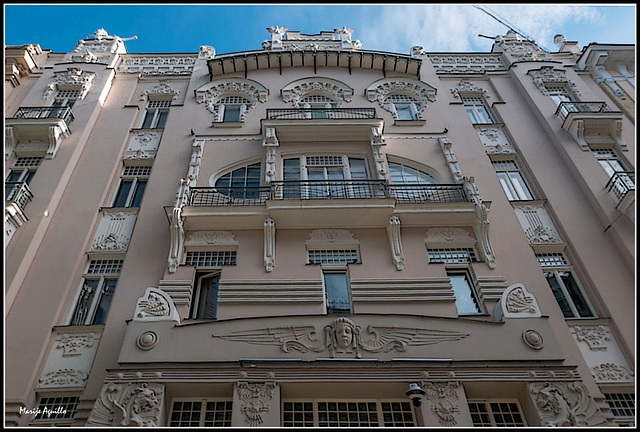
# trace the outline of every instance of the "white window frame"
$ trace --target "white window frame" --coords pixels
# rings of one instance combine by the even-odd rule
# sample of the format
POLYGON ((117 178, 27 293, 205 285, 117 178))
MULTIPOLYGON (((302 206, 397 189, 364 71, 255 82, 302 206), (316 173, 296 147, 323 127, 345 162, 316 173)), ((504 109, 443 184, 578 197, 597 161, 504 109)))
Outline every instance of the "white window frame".
MULTIPOLYGON (((542 253, 536 253, 536 256, 547 279, 547 273, 552 275, 564 300, 569 308, 567 312, 563 311, 563 315, 565 315, 565 319, 574 319, 597 318, 595 310, 589 300, 576 273, 567 257, 564 253, 557 253, 553 254, 552 259, 548 259, 550 254, 542 253), (575 301, 569 290, 562 279, 562 273, 570 273, 571 276, 578 290, 578 294, 589 310, 591 316, 581 316, 575 304, 575 301), (563 266, 559 261, 564 260, 565 264, 563 266), (573 316, 566 316, 566 313, 569 313, 573 316)), ((555 297, 555 293, 549 279, 547 281, 555 297)), ((562 306, 558 304, 562 311, 562 306)))
POLYGON ((139 207, 144 195, 150 174, 151 166, 147 165, 129 165, 124 167, 117 190, 114 197, 112 206, 125 208, 132 207, 139 207), (120 195, 126 182, 132 182, 126 197, 124 199, 124 205, 118 206, 120 195), (137 206, 134 206, 134 199, 136 196, 141 185, 145 185, 139 198, 140 202, 137 206), (135 170, 142 171, 136 174, 135 170))
MULTIPOLYGON (((416 409, 408 399, 379 399, 359 398, 347 399, 324 398, 320 399, 281 399, 281 425, 284 427, 322 427, 319 425, 333 427, 385 427, 385 421, 383 404, 401 404, 401 411, 387 411, 391 414, 398 412, 411 414, 411 422, 405 420, 403 415, 403 421, 391 420, 390 425, 386 427, 417 426, 417 422, 416 409), (321 422, 319 418, 319 404, 357 404, 354 412, 349 405, 346 405, 347 411, 331 411, 347 414, 347 420, 341 420, 339 415, 337 420, 329 420, 321 422), (312 404, 312 410, 307 412, 311 412, 314 419, 298 421, 295 418, 295 414, 299 412, 294 410, 290 411, 285 409, 286 404, 299 404, 312 404), (377 419, 377 426, 370 425, 371 421, 367 421, 368 424, 361 426, 360 413, 373 413, 375 412, 377 419), (357 420, 349 420, 348 415, 350 413, 356 414, 357 420), (367 404, 367 410, 361 411, 358 404, 367 404), (375 411, 368 409, 371 402, 375 404, 375 411), (294 415, 292 419, 284 418, 290 413, 294 415)), ((302 410, 302 415, 306 412, 302 410)))
MULTIPOLYGON (((117 286, 123 260, 92 260, 88 265, 87 269, 84 275, 76 297, 69 321, 71 325, 75 325, 79 326, 86 325, 93 325, 96 315, 106 293, 105 289, 109 288, 108 281, 114 281, 111 301, 113 300, 117 286), (117 264, 117 271, 100 271, 101 269, 91 271, 91 266, 100 262, 117 264), (80 312, 81 303, 89 294, 91 299, 86 306, 84 316, 79 316, 80 322, 77 322, 77 316, 80 312), (95 290, 86 283, 89 280, 96 281, 95 290)), ((105 313, 104 320, 106 322, 111 305, 110 303, 105 313)), ((105 323, 98 323, 97 325, 102 325, 105 323)))
POLYGON ((164 129, 171 105, 171 100, 150 100, 147 105, 145 115, 143 119, 141 129, 164 129))
MULTIPOLYGON (((621 159, 617 152, 613 149, 607 148, 593 148, 591 149, 599 164, 603 169, 609 178, 609 179, 620 172, 631 171, 626 168, 626 164, 621 159)), ((618 188, 620 193, 624 194, 628 190, 635 190, 635 181, 627 174, 620 174, 614 187, 618 188)))
POLYGON ((347 265, 333 265, 321 264, 322 279, 322 283, 324 295, 324 309, 326 314, 331 315, 349 314, 353 313, 353 304, 351 291, 349 271, 347 265), (330 291, 328 287, 327 275, 335 275, 337 274, 344 275, 345 288, 346 290, 345 296, 348 302, 348 311, 343 309, 335 311, 332 305, 335 303, 330 297, 330 291))
POLYGON ((620 426, 631 427, 635 427, 636 410, 635 405, 636 396, 634 390, 625 391, 621 389, 612 389, 608 390, 602 390, 603 395, 605 396, 605 400, 609 406, 612 414, 614 415, 615 422, 620 426), (632 415, 619 415, 621 410, 633 411, 632 415), (611 397, 610 395, 615 395, 615 397, 611 397), (618 396, 624 396, 621 398, 618 396))
POLYGON ((79 399, 80 395, 75 393, 42 393, 39 398, 37 408, 42 411, 39 415, 43 417, 38 419, 35 415, 30 425, 43 427, 70 426, 74 421, 75 416, 78 412, 79 399), (44 410, 45 406, 51 412, 51 417, 48 417, 44 410), (55 399, 62 399, 59 402, 55 399), (62 415, 65 417, 56 417, 62 415), (73 407, 72 411, 68 410, 73 407), (71 399, 66 401, 63 399, 71 399))
POLYGON ((455 266, 457 265, 448 265, 446 268, 446 273, 451 282, 453 292, 454 292, 456 308, 459 315, 476 315, 485 313, 484 308, 480 300, 473 275, 470 268, 465 265, 455 266), (466 283, 465 286, 461 286, 459 283, 455 283, 452 277, 453 275, 457 278, 463 276, 466 283), (466 309, 466 305, 469 301, 475 305, 475 310, 466 309))
POLYGON ((300 106, 306 109, 310 109, 311 111, 305 113, 305 117, 309 119, 315 119, 330 118, 331 116, 329 112, 325 111, 320 111, 314 112, 313 109, 319 107, 328 109, 336 107, 337 102, 325 95, 317 94, 308 94, 303 97, 300 101, 300 106))
MULTIPOLYGON (((468 405, 475 404, 483 404, 486 409, 486 413, 489 418, 490 424, 479 424, 474 422, 474 427, 498 427, 503 426, 510 427, 508 426, 517 427, 527 427, 528 425, 523 411, 518 399, 470 399, 467 401, 468 405), (510 404, 516 404, 517 408, 517 413, 522 420, 523 425, 514 425, 496 421, 496 414, 491 405, 492 403, 503 404, 505 403, 510 404)), ((509 414, 513 414, 513 411, 509 411, 509 414)), ((472 417, 475 413, 471 412, 472 417)), ((468 408, 471 411, 471 407, 468 408)))
MULTIPOLYGON (((232 399, 224 398, 175 398, 172 399, 167 419, 167 426, 172 427, 177 427, 181 428, 186 427, 231 427, 231 423, 232 419, 229 417, 232 415, 233 403, 232 399), (174 425, 172 418, 176 403, 201 403, 202 405, 199 412, 199 420, 189 422, 192 423, 198 423, 198 425, 184 425, 182 424, 174 425), (216 424, 216 419, 214 418, 209 426, 206 416, 208 403, 224 403, 225 407, 221 412, 225 413, 225 418, 222 425, 216 424)), ((194 413, 194 410, 189 411, 180 409, 179 413, 181 414, 187 412, 194 413)), ((218 412, 214 407, 214 415, 218 412)), ((182 420, 178 420, 177 423, 182 423, 182 420)))
MULTIPOLYGON (((191 319, 217 319, 218 299, 221 274, 221 269, 211 269, 211 271, 200 271, 196 273, 196 281, 190 315, 191 319), (207 316, 206 303, 204 306, 200 303, 203 301, 202 294, 203 296, 203 282, 209 279, 216 279, 213 294, 213 316, 207 316)), ((205 301, 209 299, 206 297, 205 301)))
POLYGON ((236 95, 224 95, 215 103, 217 114, 216 123, 232 123, 243 122, 245 114, 252 104, 251 101, 242 96, 236 95), (233 119, 226 119, 224 115, 227 115, 227 107, 238 107, 238 116, 233 119), (232 100, 237 98, 237 101, 232 100))
POLYGON ((470 96, 461 97, 466 111, 473 125, 474 124, 494 124, 495 122, 491 111, 487 105, 485 99, 480 95, 468 95, 470 96))
POLYGON ((500 183, 509 201, 529 201, 535 199, 530 187, 528 184, 516 159, 508 159, 506 160, 493 160, 492 164, 495 170, 500 183), (498 166, 497 164, 503 164, 510 163, 515 167, 498 166))
POLYGON ((416 100, 411 96, 403 94, 391 94, 386 97, 385 104, 392 113, 396 121, 412 121, 421 119, 419 114, 420 110, 416 100), (410 118, 400 118, 400 112, 408 112, 410 118), (403 110, 398 110, 399 105, 403 107, 403 110))

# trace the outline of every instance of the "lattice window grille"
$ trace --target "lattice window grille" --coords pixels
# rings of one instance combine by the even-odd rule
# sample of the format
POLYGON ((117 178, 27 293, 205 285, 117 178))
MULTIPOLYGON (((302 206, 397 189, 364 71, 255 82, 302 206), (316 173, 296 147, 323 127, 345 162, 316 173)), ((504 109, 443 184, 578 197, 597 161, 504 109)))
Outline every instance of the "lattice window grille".
POLYGON ((235 104, 239 105, 244 104, 248 105, 252 103, 248 100, 239 96, 227 96, 219 101, 218 103, 228 105, 235 104))
POLYGON ((484 100, 483 98, 473 97, 463 97, 462 100, 465 106, 466 105, 475 105, 484 106, 484 100))
POLYGON ((204 400, 200 401, 174 401, 171 412, 169 416, 169 426, 180 427, 230 427, 232 414, 232 401, 213 401, 204 400))
POLYGON ((415 426, 411 402, 341 401, 293 402, 285 401, 282 406, 283 426, 288 427, 382 427, 410 427, 415 426))
POLYGON ((87 272, 87 274, 119 274, 122 268, 123 260, 92 260, 89 265, 87 272))
POLYGON ((354 249, 344 250, 339 249, 331 250, 308 250, 308 262, 311 264, 322 264, 324 265, 358 263, 359 259, 358 251, 354 249))
POLYGON ((604 393, 605 399, 609 405, 612 413, 616 417, 635 417, 635 394, 631 393, 604 393))
POLYGON ((42 157, 20 157, 14 162, 13 166, 16 167, 31 167, 29 168, 37 167, 40 165, 43 159, 42 157))
POLYGON ((593 152, 598 159, 618 159, 618 156, 614 150, 610 149, 600 148, 595 148, 597 149, 592 149, 593 152))
POLYGON ((566 257, 561 253, 540 253, 535 255, 541 267, 551 267, 566 266, 570 265, 570 264, 566 257))
POLYGON ((151 166, 126 166, 123 173, 123 176, 137 177, 150 176, 151 166))
POLYGON ((76 396, 64 396, 62 397, 44 397, 40 400, 38 408, 41 412, 35 416, 33 420, 47 420, 70 419, 74 417, 77 410, 77 406, 80 398, 76 396))
POLYGON ((333 100, 325 96, 321 95, 310 95, 305 97, 299 102, 304 103, 333 103, 333 100))
POLYGON ((496 171, 500 171, 519 170, 520 168, 516 162, 517 161, 511 160, 507 160, 503 161, 493 161, 492 163, 496 171))
POLYGON ((519 405, 516 401, 504 400, 506 401, 468 401, 468 404, 474 427, 504 427, 527 426, 519 405))
POLYGON ((386 99, 387 102, 398 103, 415 103, 416 101, 415 99, 410 96, 402 94, 392 94, 394 95, 389 95, 386 99))
POLYGON ((152 100, 148 102, 147 108, 151 109, 158 108, 168 108, 172 105, 170 100, 152 100))
POLYGON ((440 248, 438 249, 428 249, 429 262, 433 263, 463 263, 478 262, 473 248, 440 248))
POLYGON ((306 156, 306 166, 343 166, 343 158, 340 156, 306 156))
POLYGON ((237 251, 189 251, 186 256, 185 265, 193 265, 196 267, 213 267, 227 265, 236 265, 237 251))
POLYGON ((56 93, 55 98, 58 99, 76 99, 80 97, 80 91, 78 90, 60 90, 56 93))

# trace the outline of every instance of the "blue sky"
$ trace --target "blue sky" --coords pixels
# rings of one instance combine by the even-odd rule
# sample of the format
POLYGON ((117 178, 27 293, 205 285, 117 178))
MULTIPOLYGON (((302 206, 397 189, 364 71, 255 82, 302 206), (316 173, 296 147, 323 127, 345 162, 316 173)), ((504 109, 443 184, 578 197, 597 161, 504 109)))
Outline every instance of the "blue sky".
MULTIPOLYGON (((354 29, 353 38, 361 41, 364 49, 408 54, 413 45, 423 46, 427 52, 490 52, 493 41, 477 35, 491 36, 504 35, 509 28, 470 4, 441 5, 439 4, 305 4, 287 5, 241 4, 185 4, 181 5, 121 4, 78 5, 74 4, 4 4, 5 45, 37 44, 56 53, 71 52, 78 42, 103 27, 108 33, 124 38, 138 36, 137 40, 126 41, 126 46, 129 53, 198 52, 200 45, 212 45, 218 54, 261 49, 262 40, 271 39, 266 27, 278 26, 306 34, 313 34, 345 27, 354 29)), ((486 10, 551 52, 558 51, 552 39, 557 34, 563 34, 568 41, 576 41, 582 48, 592 42, 634 44, 636 39, 636 3, 617 3, 604 6, 588 4, 479 4, 486 10)))

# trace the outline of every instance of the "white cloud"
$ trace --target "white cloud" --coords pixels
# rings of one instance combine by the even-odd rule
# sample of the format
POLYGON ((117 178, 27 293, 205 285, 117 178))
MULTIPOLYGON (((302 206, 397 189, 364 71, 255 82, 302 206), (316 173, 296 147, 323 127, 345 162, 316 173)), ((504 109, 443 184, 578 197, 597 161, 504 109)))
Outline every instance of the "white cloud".
MULTIPOLYGON (((364 49, 370 49, 408 53, 412 45, 423 46, 427 52, 464 51, 490 51, 493 41, 477 35, 493 37, 506 34, 508 27, 471 5, 408 5, 392 6, 386 5, 375 8, 372 15, 368 14, 356 27, 356 37, 362 40, 364 49)), ((603 22, 603 15, 593 6, 569 6, 536 4, 526 5, 499 5, 481 6, 507 24, 514 27, 536 41, 542 46, 553 51, 557 48, 553 44, 553 37, 571 24, 594 25, 603 22)), ((568 40, 573 40, 572 35, 566 34, 568 40)))

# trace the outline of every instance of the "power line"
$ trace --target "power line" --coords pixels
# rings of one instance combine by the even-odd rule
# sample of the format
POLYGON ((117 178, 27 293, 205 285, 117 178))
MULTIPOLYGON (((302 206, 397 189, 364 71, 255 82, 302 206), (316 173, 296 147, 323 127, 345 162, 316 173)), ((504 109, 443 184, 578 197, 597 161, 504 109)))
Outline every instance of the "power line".
MULTIPOLYGON (((500 23, 522 36, 527 41, 533 42, 537 44, 537 42, 533 39, 520 30, 518 29, 503 18, 497 16, 496 12, 490 11, 487 7, 484 8, 477 5, 471 5, 475 8, 483 12, 491 17, 500 23)), ((548 51, 546 48, 538 44, 542 48, 546 51, 548 51)))

